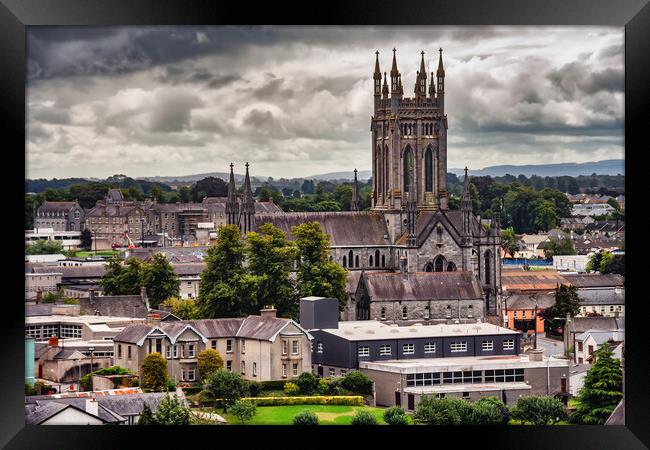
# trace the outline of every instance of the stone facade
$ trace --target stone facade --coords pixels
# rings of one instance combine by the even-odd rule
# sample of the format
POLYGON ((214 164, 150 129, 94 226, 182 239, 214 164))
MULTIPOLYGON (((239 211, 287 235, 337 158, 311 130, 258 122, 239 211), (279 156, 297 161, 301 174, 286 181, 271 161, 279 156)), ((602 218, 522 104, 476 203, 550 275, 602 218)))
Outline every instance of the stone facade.
POLYGON ((45 201, 38 209, 35 215, 34 226, 36 229, 41 228, 51 228, 55 231, 83 231, 82 227, 85 219, 85 212, 77 202, 55 202, 45 201))

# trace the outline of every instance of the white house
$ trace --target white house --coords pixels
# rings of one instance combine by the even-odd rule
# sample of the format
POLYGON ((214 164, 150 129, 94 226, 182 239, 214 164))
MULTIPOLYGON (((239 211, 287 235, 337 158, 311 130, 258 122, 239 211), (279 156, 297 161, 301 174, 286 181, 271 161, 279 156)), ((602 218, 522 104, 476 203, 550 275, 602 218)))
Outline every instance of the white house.
POLYGON ((590 255, 561 255, 559 256, 553 256, 553 265, 556 270, 561 271, 586 272, 586 266, 589 260, 590 255))
POLYGON ((576 346, 575 351, 578 364, 593 363, 592 355, 605 343, 609 343, 610 347, 614 352, 614 357, 620 360, 622 359, 623 346, 618 344, 624 343, 625 330, 619 330, 605 331, 603 330, 588 330, 575 337, 576 346))

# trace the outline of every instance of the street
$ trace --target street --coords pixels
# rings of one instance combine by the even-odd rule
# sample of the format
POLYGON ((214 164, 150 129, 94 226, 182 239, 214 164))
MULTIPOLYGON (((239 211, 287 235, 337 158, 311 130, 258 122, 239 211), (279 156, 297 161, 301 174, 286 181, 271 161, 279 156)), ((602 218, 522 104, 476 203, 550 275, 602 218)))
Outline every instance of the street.
POLYGON ((544 356, 560 355, 564 355, 564 349, 563 342, 553 339, 547 338, 544 333, 539 333, 537 337, 537 344, 538 348, 544 348, 544 356))

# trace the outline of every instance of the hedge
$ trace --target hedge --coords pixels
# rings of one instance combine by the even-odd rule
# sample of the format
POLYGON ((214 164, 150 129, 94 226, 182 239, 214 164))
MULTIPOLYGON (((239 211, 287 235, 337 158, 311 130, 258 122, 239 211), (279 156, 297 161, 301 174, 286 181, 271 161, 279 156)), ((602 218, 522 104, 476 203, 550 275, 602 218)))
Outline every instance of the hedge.
POLYGON ((182 388, 183 391, 185 395, 188 395, 197 394, 202 391, 203 388, 200 386, 193 386, 189 387, 186 387, 182 388))
POLYGON ((362 396, 310 396, 308 397, 249 397, 244 399, 254 401, 257 406, 276 406, 299 405, 335 405, 358 406, 364 406, 364 401, 362 396))

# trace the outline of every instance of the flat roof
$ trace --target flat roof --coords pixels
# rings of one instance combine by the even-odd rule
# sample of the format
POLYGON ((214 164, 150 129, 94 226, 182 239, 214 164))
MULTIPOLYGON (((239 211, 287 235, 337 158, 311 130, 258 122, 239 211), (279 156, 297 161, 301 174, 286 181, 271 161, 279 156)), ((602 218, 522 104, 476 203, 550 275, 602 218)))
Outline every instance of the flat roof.
POLYGON ((88 325, 93 324, 99 324, 127 322, 142 323, 146 320, 143 318, 135 318, 110 316, 90 315, 49 315, 45 316, 30 316, 25 318, 27 324, 65 323, 75 323, 77 324, 84 323, 88 325))
POLYGON ((458 324, 415 325, 403 326, 390 325, 379 321, 367 320, 360 321, 345 321, 339 322, 339 329, 330 328, 321 330, 336 336, 352 341, 380 340, 393 339, 418 338, 487 335, 520 335, 520 331, 509 329, 488 323, 458 324))
POLYGON ((487 383, 465 384, 448 384, 450 383, 428 386, 408 387, 403 389, 407 393, 420 394, 448 393, 455 392, 473 392, 494 391, 523 389, 532 389, 530 385, 524 382, 505 382, 503 383, 487 383))
POLYGON ((387 372, 414 373, 478 370, 528 368, 566 367, 568 374, 570 360, 544 356, 542 361, 530 361, 527 354, 519 355, 501 355, 489 356, 467 357, 426 358, 379 361, 359 361, 359 368, 387 372))

